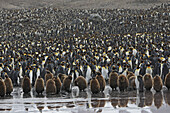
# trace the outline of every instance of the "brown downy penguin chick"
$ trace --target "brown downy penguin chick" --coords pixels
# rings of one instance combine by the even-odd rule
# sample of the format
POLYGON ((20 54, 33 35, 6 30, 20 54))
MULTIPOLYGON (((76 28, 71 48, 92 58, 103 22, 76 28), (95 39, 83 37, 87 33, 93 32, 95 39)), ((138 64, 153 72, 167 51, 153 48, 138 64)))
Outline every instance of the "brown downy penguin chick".
POLYGON ((59 77, 61 82, 63 83, 63 81, 67 76, 67 75, 59 73, 58 76, 59 77))
POLYGON ((80 91, 84 91, 85 89, 86 87, 87 89, 87 83, 86 79, 82 76, 78 76, 75 80, 74 82, 76 87, 77 86, 78 86, 80 91))
POLYGON ((55 83, 52 79, 48 79, 46 83, 46 94, 55 94, 56 92, 56 88, 55 83))
POLYGON ((56 77, 53 77, 53 81, 55 82, 56 90, 56 94, 58 94, 60 92, 62 84, 61 81, 58 76, 54 76, 56 77))
POLYGON ((129 82, 125 75, 119 75, 118 82, 118 84, 120 91, 123 91, 127 89, 129 84, 129 82))
POLYGON ((158 75, 157 75, 154 77, 153 84, 154 82, 153 87, 156 92, 160 92, 163 86, 161 77, 158 75))
POLYGON ((128 71, 127 74, 127 78, 129 81, 130 77, 135 76, 136 75, 132 72, 128 71))
POLYGON ((36 81, 35 84, 34 88, 35 86, 35 90, 38 94, 39 95, 40 93, 41 95, 44 90, 44 82, 43 78, 40 77, 42 76, 39 76, 36 81))
POLYGON ((71 91, 70 86, 71 86, 72 76, 70 75, 66 77, 63 81, 62 90, 68 92, 70 92, 71 91))
POLYGON ((118 81, 117 83, 118 79, 118 76, 119 78, 118 73, 114 72, 111 72, 109 78, 109 84, 112 89, 112 90, 116 90, 116 89, 118 86, 118 81))
POLYGON ((103 92, 105 88, 106 84, 106 82, 104 78, 103 77, 100 72, 96 72, 97 75, 96 78, 98 81, 100 85, 100 91, 102 91, 103 92))
POLYGON ((153 102, 153 94, 150 90, 148 91, 149 90, 145 91, 145 105, 147 106, 151 106, 153 102))
POLYGON ((6 94, 9 95, 10 95, 13 90, 13 86, 12 81, 8 76, 6 73, 5 78, 5 80, 4 80, 6 87, 6 94))
POLYGON ((95 94, 99 93, 100 91, 100 85, 98 81, 95 77, 93 77, 90 82, 90 88, 92 93, 95 94))
POLYGON ((31 90, 31 85, 29 77, 25 76, 24 76, 22 84, 22 88, 24 93, 25 94, 29 93, 31 90))
POLYGON ((48 70, 47 69, 45 76, 45 83, 50 79, 54 78, 53 77, 53 74, 48 70))
POLYGON ((129 89, 131 90, 135 90, 136 88, 135 79, 137 78, 135 76, 131 76, 129 79, 129 89))
POLYGON ((164 82, 165 85, 168 89, 169 91, 170 87, 170 72, 166 75, 165 80, 165 84, 164 82))
POLYGON ((147 73, 146 75, 145 73, 143 80, 144 78, 143 82, 144 80, 144 86, 146 90, 150 90, 151 89, 153 84, 152 77, 151 75, 147 73))
POLYGON ((6 86, 2 78, 0 76, 0 96, 3 97, 5 96, 6 92, 6 86))

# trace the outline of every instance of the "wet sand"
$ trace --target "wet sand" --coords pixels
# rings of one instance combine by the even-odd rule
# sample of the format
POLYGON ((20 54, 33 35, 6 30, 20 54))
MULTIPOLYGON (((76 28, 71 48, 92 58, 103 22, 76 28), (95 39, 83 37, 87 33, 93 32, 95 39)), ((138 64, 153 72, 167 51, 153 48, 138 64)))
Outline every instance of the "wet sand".
POLYGON ((170 1, 168 0, 0 0, 0 9, 4 8, 7 9, 15 9, 32 8, 48 7, 52 7, 64 9, 72 9, 70 8, 78 9, 76 8, 83 9, 102 8, 106 8, 113 9, 120 8, 137 9, 144 9, 149 8, 154 6, 159 5, 163 3, 170 3, 170 1))

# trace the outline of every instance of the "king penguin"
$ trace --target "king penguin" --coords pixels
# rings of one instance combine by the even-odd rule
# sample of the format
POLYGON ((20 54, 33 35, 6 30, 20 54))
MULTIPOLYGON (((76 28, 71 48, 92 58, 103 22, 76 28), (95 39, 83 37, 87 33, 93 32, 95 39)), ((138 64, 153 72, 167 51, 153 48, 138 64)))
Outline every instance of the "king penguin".
POLYGON ((10 95, 13 90, 13 85, 11 80, 6 73, 5 78, 5 80, 4 80, 6 87, 6 94, 9 95, 10 95))
POLYGON ((37 80, 36 78, 35 86, 33 87, 35 87, 35 91, 36 91, 38 95, 41 94, 41 96, 44 90, 44 80, 40 77, 42 76, 38 76, 37 80))
POLYGON ((100 91, 103 92, 105 88, 106 84, 106 82, 104 78, 100 72, 96 72, 97 75, 96 78, 98 81, 100 85, 100 91))
POLYGON ((24 94, 26 94, 30 92, 31 90, 31 86, 30 79, 26 76, 24 76, 22 83, 22 87, 24 94))
POLYGON ((0 92, 0 96, 3 97, 5 96, 6 92, 6 86, 2 78, 0 76, 0 90, 1 88, 0 92))

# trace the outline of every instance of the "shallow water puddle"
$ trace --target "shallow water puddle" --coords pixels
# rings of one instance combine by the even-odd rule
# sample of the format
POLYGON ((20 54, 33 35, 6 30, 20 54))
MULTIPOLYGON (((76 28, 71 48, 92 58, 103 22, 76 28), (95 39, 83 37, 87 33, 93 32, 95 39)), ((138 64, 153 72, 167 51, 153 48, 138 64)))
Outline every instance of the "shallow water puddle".
POLYGON ((136 94, 136 91, 124 92, 120 93, 116 91, 113 91, 109 96, 104 94, 90 95, 90 93, 82 92, 77 96, 73 96, 72 94, 62 95, 46 96, 37 96, 32 93, 29 95, 23 95, 21 92, 21 95, 20 95, 16 93, 17 89, 16 88, 10 97, 5 97, 0 99, 0 112, 3 113, 9 112, 14 113, 23 113, 27 112, 36 113, 42 112, 40 113, 53 113, 57 112, 62 113, 87 113, 85 112, 94 113, 98 112, 105 113, 110 113, 114 111, 116 113, 150 113, 154 112, 155 113, 160 112, 165 113, 169 113, 170 107, 170 91, 156 92, 146 91, 142 93, 136 94))

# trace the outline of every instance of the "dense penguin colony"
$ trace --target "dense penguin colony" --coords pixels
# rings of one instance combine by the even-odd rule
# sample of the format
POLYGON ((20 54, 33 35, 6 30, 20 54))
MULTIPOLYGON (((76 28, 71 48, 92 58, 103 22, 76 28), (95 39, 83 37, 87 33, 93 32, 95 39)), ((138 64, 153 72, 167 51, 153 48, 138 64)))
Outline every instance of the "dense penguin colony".
POLYGON ((28 9, 0 10, 0 96, 8 95, 12 93, 13 87, 22 87, 24 93, 29 93, 33 87, 38 94, 42 94, 44 91, 48 94, 57 94, 62 91, 67 92, 71 92, 74 86, 78 86, 79 91, 84 91, 89 88, 93 94, 105 91, 105 86, 108 85, 114 90, 126 91, 133 90, 143 91, 153 89, 159 93, 164 85, 170 90, 170 45, 170 23, 169 25, 170 8, 170 4, 163 4, 146 10, 142 9, 138 10, 128 9, 83 9, 61 10, 53 8, 28 9))

